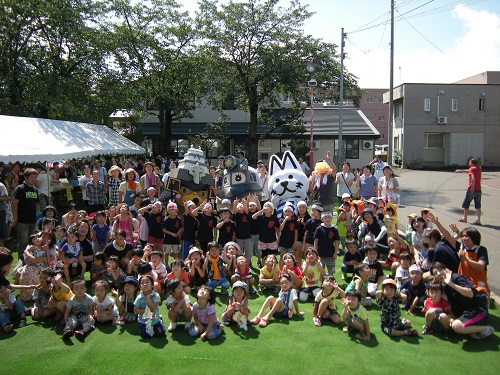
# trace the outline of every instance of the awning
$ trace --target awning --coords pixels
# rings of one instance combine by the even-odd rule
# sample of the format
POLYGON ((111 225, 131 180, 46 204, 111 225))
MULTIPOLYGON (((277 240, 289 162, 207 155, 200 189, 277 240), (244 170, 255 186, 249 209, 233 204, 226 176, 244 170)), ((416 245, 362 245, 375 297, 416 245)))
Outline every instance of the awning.
POLYGON ((67 121, 9 116, 0 116, 0 138, 1 142, 0 153, 0 160, 6 163, 11 162, 31 162, 44 161, 51 162, 75 158, 88 157, 88 156, 120 153, 121 154, 138 154, 145 153, 144 149, 116 132, 107 126, 67 121))

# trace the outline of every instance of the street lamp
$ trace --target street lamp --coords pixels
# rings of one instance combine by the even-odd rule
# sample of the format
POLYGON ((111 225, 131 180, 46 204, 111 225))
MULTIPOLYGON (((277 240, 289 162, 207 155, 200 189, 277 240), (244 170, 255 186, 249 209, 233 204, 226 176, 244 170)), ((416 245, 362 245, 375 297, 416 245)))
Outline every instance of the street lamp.
POLYGON ((310 167, 311 172, 314 168, 314 162, 313 139, 314 117, 313 111, 314 109, 314 89, 317 85, 317 81, 313 78, 313 74, 315 70, 315 65, 312 63, 307 63, 306 68, 307 72, 310 73, 310 79, 308 82, 308 86, 310 90, 310 156, 309 154, 310 162, 310 167))

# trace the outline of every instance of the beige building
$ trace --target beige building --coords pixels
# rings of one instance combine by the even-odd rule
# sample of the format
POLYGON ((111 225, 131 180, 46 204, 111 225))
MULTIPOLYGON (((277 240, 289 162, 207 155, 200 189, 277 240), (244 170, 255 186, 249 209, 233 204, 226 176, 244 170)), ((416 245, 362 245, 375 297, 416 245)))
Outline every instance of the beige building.
MULTIPOLYGON (((484 167, 500 167, 500 153, 497 148, 500 138, 500 72, 486 72, 452 84, 403 84, 394 88, 393 94, 394 100, 393 149, 402 151, 404 166, 412 168, 454 166, 464 166, 471 157, 479 158, 484 167)), ((389 91, 384 96, 384 102, 389 103, 389 91)))

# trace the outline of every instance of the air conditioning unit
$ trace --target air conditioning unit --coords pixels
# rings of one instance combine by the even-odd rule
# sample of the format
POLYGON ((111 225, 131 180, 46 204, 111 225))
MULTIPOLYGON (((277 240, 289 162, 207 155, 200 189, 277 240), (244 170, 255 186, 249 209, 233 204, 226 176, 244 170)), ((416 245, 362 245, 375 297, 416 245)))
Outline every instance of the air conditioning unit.
POLYGON ((448 122, 447 116, 438 116, 437 121, 438 124, 447 124, 448 122))
POLYGON ((365 150, 372 150, 373 148, 373 141, 362 141, 362 149, 365 150))
POLYGON ((316 150, 320 149, 321 145, 320 146, 320 141, 313 141, 312 145, 314 150, 316 150))

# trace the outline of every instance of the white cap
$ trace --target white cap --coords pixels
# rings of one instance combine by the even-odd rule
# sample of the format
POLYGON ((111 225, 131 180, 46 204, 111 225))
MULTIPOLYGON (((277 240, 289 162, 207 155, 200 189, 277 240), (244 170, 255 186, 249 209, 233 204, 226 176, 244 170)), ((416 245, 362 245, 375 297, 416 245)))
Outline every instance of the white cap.
POLYGON ((174 202, 169 202, 167 206, 167 210, 173 209, 177 210, 178 208, 176 203, 174 202))
POLYGON ((350 194, 349 193, 345 193, 343 194, 342 195, 342 200, 348 198, 350 199, 350 194))
POLYGON ((307 207, 307 203, 304 201, 300 201, 297 203, 297 207, 302 206, 303 206, 307 207))
POLYGON ((222 200, 221 203, 223 205, 229 205, 231 204, 231 200, 226 198, 222 200))

